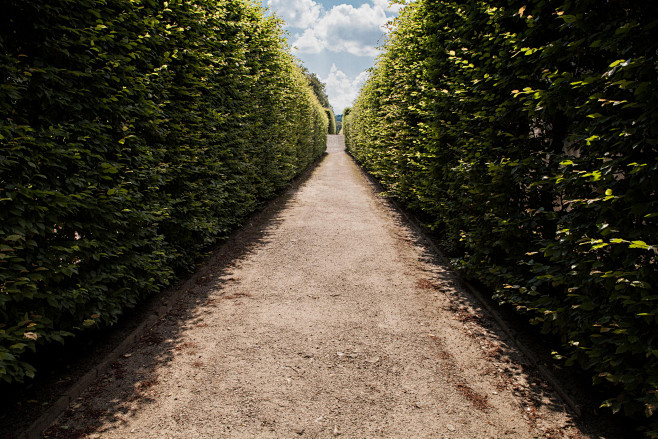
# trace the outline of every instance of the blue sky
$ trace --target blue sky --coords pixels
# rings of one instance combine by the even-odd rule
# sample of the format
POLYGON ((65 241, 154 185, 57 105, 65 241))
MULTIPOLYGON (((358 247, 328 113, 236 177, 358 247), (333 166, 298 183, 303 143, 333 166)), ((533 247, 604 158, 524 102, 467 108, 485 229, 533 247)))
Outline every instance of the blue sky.
POLYGON ((343 109, 351 104, 367 75, 366 70, 374 65, 375 58, 379 52, 377 48, 383 41, 386 23, 397 15, 400 5, 389 6, 388 0, 261 0, 264 6, 284 20, 293 52, 311 72, 315 73, 326 86, 330 102, 337 114, 342 113, 343 109))

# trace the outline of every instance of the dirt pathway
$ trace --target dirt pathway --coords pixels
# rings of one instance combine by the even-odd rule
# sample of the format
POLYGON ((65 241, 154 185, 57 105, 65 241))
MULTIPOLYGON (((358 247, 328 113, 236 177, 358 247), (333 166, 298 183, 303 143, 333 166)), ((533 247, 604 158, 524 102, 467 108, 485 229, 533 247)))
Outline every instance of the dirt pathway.
POLYGON ((78 400, 46 437, 161 438, 408 438, 493 438, 586 437, 573 424, 559 400, 536 378, 474 302, 456 286, 448 270, 436 263, 384 201, 376 197, 372 187, 345 153, 341 136, 329 136, 329 154, 303 185, 292 192, 266 223, 247 232, 231 255, 212 262, 198 284, 141 342, 78 400))

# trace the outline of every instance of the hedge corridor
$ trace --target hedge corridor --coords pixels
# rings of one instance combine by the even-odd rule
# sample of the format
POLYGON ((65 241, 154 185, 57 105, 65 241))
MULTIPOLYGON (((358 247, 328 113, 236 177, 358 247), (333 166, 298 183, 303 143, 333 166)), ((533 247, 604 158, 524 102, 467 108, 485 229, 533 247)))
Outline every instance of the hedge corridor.
POLYGON ((125 310, 169 284, 179 274, 191 268, 203 250, 224 237, 263 201, 280 191, 326 150, 327 117, 286 43, 279 20, 265 16, 261 6, 250 0, 6 0, 0 20, 0 281, 0 379, 11 383, 35 376, 35 368, 25 360, 28 353, 82 332, 85 328, 112 325, 125 310))
POLYGON ((642 420, 645 435, 658 438, 658 422, 654 413, 658 404, 658 272, 657 268, 658 169, 658 2, 626 0, 523 0, 430 1, 408 2, 358 98, 342 123, 350 153, 385 186, 389 194, 413 209, 436 234, 456 267, 492 290, 499 301, 510 304, 557 339, 554 355, 586 370, 606 396, 602 405, 642 420))

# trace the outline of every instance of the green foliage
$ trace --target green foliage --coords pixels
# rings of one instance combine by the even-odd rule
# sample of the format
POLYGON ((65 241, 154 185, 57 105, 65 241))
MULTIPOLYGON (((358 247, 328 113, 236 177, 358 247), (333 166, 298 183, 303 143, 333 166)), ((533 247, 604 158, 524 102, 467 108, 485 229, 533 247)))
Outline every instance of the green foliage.
POLYGON ((328 134, 336 134, 336 120, 326 92, 326 85, 322 83, 315 73, 311 73, 304 67, 301 68, 309 84, 320 104, 324 109, 328 122, 328 134))
POLYGON ((658 404, 658 307, 656 258, 658 103, 657 41, 651 36, 658 26, 658 4, 637 2, 457 1, 436 2, 421 0, 411 3, 401 15, 380 59, 343 125, 349 150, 357 160, 386 186, 388 193, 422 214, 461 270, 491 287, 500 301, 513 304, 547 332, 558 334, 563 341, 559 355, 591 372, 593 379, 611 396, 602 404, 630 415, 655 419, 653 413, 658 404))
POLYGON ((324 111, 290 53, 277 20, 265 18, 261 8, 249 1, 192 1, 52 0, 7 0, 0 22, 0 333, 0 379, 11 382, 34 376, 34 368, 24 361, 25 354, 47 343, 60 342, 89 326, 114 324, 125 309, 170 283, 177 273, 190 268, 203 250, 223 237, 264 200, 277 192, 324 152, 328 123, 324 111))
POLYGON ((318 99, 321 105, 325 108, 331 108, 333 113, 333 108, 331 107, 326 91, 326 84, 320 81, 316 74, 310 72, 303 66, 303 71, 306 76, 309 83, 311 87, 318 99))
POLYGON ((351 112, 351 107, 348 107, 343 110, 343 113, 341 119, 341 133, 345 136, 345 140, 346 148, 350 151, 350 146, 351 136, 349 133, 350 128, 349 126, 350 120, 349 116, 351 112))
POLYGON ((325 113, 328 120, 328 134, 333 135, 337 134, 336 118, 331 108, 324 108, 325 113))

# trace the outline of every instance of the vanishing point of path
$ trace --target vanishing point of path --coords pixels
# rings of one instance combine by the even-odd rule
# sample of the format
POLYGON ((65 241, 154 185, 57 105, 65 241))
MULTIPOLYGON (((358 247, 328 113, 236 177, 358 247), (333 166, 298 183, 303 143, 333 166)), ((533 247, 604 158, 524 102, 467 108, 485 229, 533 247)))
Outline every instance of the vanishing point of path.
POLYGON ((225 255, 211 259, 196 282, 171 311, 78 400, 46 437, 135 438, 506 438, 589 438, 578 430, 558 398, 536 376, 471 298, 457 285, 448 269, 437 262, 369 183, 344 150, 343 136, 329 136, 328 154, 302 185, 290 191, 262 224, 249 225, 225 255))

